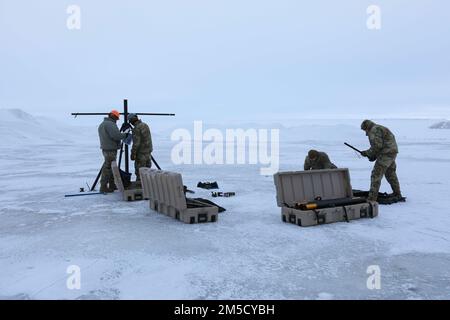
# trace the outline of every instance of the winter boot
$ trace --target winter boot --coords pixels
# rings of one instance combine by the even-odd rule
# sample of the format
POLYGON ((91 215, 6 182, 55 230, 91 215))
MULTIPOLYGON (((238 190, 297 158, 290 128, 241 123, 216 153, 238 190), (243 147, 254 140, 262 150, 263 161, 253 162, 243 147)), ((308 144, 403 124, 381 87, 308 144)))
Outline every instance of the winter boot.
POLYGON ((389 197, 391 197, 393 201, 397 202, 400 201, 404 201, 404 199, 401 193, 400 186, 398 185, 391 185, 392 189, 393 189, 393 193, 389 194, 389 197))
POLYGON ((108 185, 107 192, 109 193, 113 193, 116 189, 117 191, 117 188, 114 182, 113 183, 109 182, 108 185))
POLYGON ((112 191, 109 191, 109 189, 106 184, 102 184, 100 187, 100 192, 104 193, 108 193, 112 191))
POLYGON ((402 201, 404 201, 404 198, 401 193, 393 193, 388 196, 392 199, 392 200, 397 202, 402 201))

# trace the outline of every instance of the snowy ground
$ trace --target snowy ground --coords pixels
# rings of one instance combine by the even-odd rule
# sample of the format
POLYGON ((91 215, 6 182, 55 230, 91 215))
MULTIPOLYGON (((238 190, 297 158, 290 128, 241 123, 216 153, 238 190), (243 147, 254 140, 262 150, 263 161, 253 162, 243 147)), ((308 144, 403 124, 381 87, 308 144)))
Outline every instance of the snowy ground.
MULTIPOLYGON (((236 191, 237 197, 215 200, 228 210, 221 214, 218 223, 187 225, 149 210, 147 202, 121 202, 118 194, 72 198, 64 198, 64 194, 76 192, 95 177, 101 163, 95 127, 84 130, 82 134, 75 128, 43 121, 14 110, 0 125, 0 133, 4 142, 0 156, 0 298, 37 299, 352 299, 450 299, 450 201, 448 194, 450 183, 450 130, 433 130, 428 127, 437 121, 423 120, 379 120, 397 134, 401 152, 398 159, 399 175, 408 203, 382 207, 378 219, 353 221, 310 228, 302 228, 281 222, 280 211, 276 204, 272 176, 259 176, 259 166, 173 166, 169 159, 171 144, 165 131, 155 135, 155 157, 164 169, 182 172, 186 185, 196 191, 196 196, 210 198, 209 192, 194 188, 198 181, 217 181, 224 191, 236 191), (67 268, 70 264, 81 267, 81 290, 70 290, 66 288, 67 268), (367 290, 367 270, 369 265, 379 265, 381 269, 381 290, 367 290)), ((328 152, 337 165, 350 168, 353 188, 368 189, 371 164, 343 146, 345 140, 363 148, 368 144, 360 129, 358 120, 311 121, 307 126, 281 128, 281 170, 300 170, 306 151, 312 147, 328 152)))

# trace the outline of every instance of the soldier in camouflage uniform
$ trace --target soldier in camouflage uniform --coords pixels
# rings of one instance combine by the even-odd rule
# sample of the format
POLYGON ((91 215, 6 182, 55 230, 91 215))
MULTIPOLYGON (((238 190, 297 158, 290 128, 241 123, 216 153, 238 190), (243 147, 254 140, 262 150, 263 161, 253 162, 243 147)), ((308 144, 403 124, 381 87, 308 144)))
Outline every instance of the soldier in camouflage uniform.
POLYGON ((117 150, 120 148, 121 140, 125 138, 126 134, 120 132, 116 124, 117 120, 119 120, 120 114, 117 110, 112 110, 107 118, 106 116, 98 128, 98 132, 100 141, 100 148, 102 149, 102 153, 104 157, 104 161, 101 172, 100 188, 100 192, 113 192, 116 188, 111 166, 112 161, 116 161, 117 155, 117 150))
POLYGON ((372 161, 376 160, 371 177, 371 186, 368 200, 377 201, 378 194, 383 176, 385 176, 392 188, 393 192, 392 197, 399 200, 402 198, 399 181, 396 172, 396 159, 398 152, 398 148, 395 137, 389 129, 383 126, 377 124, 369 120, 364 120, 361 125, 361 129, 365 131, 370 141, 371 148, 362 152, 363 156, 367 157, 372 161))
POLYGON ((139 120, 137 114, 129 114, 129 121, 134 127, 132 131, 133 145, 131 151, 131 160, 135 160, 135 167, 136 181, 139 182, 140 180, 139 169, 142 167, 151 167, 151 153, 153 150, 151 134, 150 130, 148 125, 139 120))
POLYGON ((310 150, 307 155, 305 159, 304 166, 304 171, 311 170, 333 169, 337 168, 330 160, 328 156, 325 152, 321 152, 314 150, 310 150))

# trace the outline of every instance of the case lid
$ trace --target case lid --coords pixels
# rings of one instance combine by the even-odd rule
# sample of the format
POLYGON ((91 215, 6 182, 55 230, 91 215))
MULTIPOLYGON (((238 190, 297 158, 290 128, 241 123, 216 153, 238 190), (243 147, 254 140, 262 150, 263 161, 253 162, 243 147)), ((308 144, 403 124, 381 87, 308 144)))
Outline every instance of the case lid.
MULTIPOLYGON (((151 183, 149 179, 141 179, 141 182, 143 194, 145 199, 150 199, 150 195, 152 194, 153 195, 155 191, 155 189, 153 185, 151 183)), ((157 170, 145 167, 141 167, 139 170, 141 178, 142 177, 152 172, 156 171, 157 170)))
POLYGON ((111 164, 111 168, 113 173, 114 181, 117 187, 118 191, 123 193, 125 190, 122 180, 121 176, 120 175, 120 171, 116 162, 117 161, 112 161, 111 164))
POLYGON ((312 201, 319 197, 323 200, 337 199, 342 198, 349 198, 353 197, 349 171, 348 169, 328 169, 326 170, 294 171, 288 172, 280 172, 274 175, 274 180, 276 188, 276 197, 278 206, 283 207, 287 205, 292 205, 299 202, 305 202, 312 201))
POLYGON ((151 200, 173 207, 179 210, 187 209, 186 199, 184 192, 184 187, 181 174, 162 170, 141 169, 140 172, 141 176, 141 180, 145 195, 151 200))

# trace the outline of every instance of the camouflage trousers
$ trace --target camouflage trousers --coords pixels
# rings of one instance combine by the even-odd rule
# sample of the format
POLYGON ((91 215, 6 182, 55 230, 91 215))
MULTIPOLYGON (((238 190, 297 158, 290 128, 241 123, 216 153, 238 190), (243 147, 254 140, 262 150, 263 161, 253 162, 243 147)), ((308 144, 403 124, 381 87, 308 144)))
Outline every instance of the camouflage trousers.
POLYGON ((399 181, 396 172, 397 166, 395 161, 397 155, 391 156, 384 155, 377 158, 371 176, 371 186, 369 194, 369 199, 376 201, 378 197, 378 193, 380 188, 382 179, 385 176, 395 194, 401 194, 399 181))
POLYGON ((111 188, 115 186, 113 173, 112 174, 111 162, 116 161, 117 155, 117 151, 103 151, 104 161, 102 168, 101 181, 100 180, 101 187, 102 189, 106 188, 109 183, 109 188, 111 188))
POLYGON ((135 169, 136 181, 140 181, 140 177, 139 170, 140 168, 145 167, 150 168, 151 166, 151 155, 149 154, 146 154, 142 155, 137 155, 135 161, 135 169))

